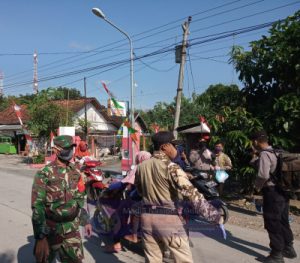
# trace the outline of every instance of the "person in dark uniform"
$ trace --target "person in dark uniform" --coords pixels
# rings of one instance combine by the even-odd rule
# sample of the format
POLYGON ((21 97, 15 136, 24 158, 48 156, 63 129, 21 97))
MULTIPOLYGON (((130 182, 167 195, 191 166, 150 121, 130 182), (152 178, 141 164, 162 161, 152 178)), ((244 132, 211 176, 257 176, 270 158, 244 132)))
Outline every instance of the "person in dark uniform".
POLYGON ((277 165, 277 157, 273 149, 268 143, 268 137, 265 131, 261 130, 253 133, 250 137, 253 147, 257 152, 256 157, 252 161, 255 165, 258 172, 255 183, 255 187, 257 191, 262 191, 263 197, 263 211, 264 225, 269 235, 271 252, 269 256, 263 261, 266 263, 284 263, 284 257, 289 258, 296 258, 297 256, 293 246, 293 234, 290 227, 288 218, 289 214, 289 199, 282 189, 281 189, 271 180, 271 174, 274 173, 277 165))

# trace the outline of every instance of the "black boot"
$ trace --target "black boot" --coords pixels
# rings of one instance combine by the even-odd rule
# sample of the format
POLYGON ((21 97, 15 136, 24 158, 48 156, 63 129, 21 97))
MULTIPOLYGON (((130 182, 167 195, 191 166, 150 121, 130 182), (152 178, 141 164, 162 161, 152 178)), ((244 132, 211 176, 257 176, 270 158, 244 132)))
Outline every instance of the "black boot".
POLYGON ((289 243, 291 244, 286 245, 282 253, 283 257, 289 258, 292 259, 297 257, 296 251, 295 250, 293 246, 293 243, 289 243))
POLYGON ((283 256, 281 252, 277 252, 271 251, 270 255, 267 257, 266 258, 263 262, 266 263, 284 263, 284 261, 283 256))

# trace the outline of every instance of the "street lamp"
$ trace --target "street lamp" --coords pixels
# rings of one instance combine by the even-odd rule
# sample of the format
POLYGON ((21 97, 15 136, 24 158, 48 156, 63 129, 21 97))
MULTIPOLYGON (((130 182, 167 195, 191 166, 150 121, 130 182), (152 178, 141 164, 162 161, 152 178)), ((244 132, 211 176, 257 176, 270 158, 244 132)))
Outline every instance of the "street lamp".
MULTIPOLYGON (((132 40, 128 34, 124 31, 118 27, 109 20, 108 20, 103 12, 98 8, 92 8, 92 12, 97 16, 105 21, 116 29, 124 35, 125 35, 129 42, 130 48, 130 80, 131 94, 131 98, 130 100, 131 104, 131 108, 130 112, 131 118, 130 117, 131 123, 131 127, 134 128, 135 128, 134 106, 134 87, 133 68, 133 49, 132 40)), ((134 143, 132 140, 132 164, 135 164, 135 150, 134 143)))

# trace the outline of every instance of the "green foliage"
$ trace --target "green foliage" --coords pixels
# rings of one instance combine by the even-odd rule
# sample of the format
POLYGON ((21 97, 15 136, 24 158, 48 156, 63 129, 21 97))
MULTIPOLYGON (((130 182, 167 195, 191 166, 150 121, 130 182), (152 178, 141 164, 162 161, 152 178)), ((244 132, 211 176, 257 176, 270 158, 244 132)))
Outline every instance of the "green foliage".
POLYGON ((1 96, 0 99, 0 112, 7 108, 9 106, 9 102, 7 98, 1 96))
POLYGON ((84 118, 77 118, 76 120, 78 125, 79 125, 82 131, 85 131, 86 124, 87 125, 87 129, 89 129, 92 125, 90 121, 86 121, 88 122, 86 123, 84 118))
POLYGON ((74 99, 78 99, 82 98, 80 91, 74 88, 60 87, 56 88, 50 87, 48 89, 44 90, 43 90, 39 93, 46 93, 47 95, 50 100, 59 100, 74 99))
POLYGON ((41 164, 45 162, 45 156, 43 154, 39 154, 39 155, 33 157, 32 160, 33 164, 41 164))
POLYGON ((70 126, 74 124, 72 120, 73 114, 65 109, 53 103, 49 98, 47 92, 37 94, 28 107, 29 113, 31 117, 30 121, 28 122, 28 126, 31 131, 35 134, 39 136, 46 136, 48 137, 51 131, 55 131, 60 125, 66 126, 70 126))
POLYGON ((299 95, 300 87, 300 63, 299 59, 300 55, 300 48, 299 44, 300 40, 300 25, 299 21, 300 17, 300 10, 292 16, 286 18, 285 20, 274 23, 269 32, 270 36, 264 36, 259 40, 251 42, 251 50, 246 52, 240 47, 233 48, 232 53, 232 62, 239 73, 239 79, 244 82, 246 94, 254 96, 259 95, 265 98, 269 95, 275 97, 279 97, 288 92, 297 92, 299 95))
POLYGON ((264 128, 268 131, 273 142, 279 146, 289 150, 300 151, 299 119, 300 93, 300 24, 300 11, 297 11, 293 16, 289 16, 285 20, 274 23, 272 27, 269 31, 269 36, 264 36, 259 40, 251 42, 251 51, 245 51, 240 47, 234 47, 231 56, 231 61, 239 74, 239 78, 244 84, 243 94, 246 99, 246 108, 263 123, 264 128))

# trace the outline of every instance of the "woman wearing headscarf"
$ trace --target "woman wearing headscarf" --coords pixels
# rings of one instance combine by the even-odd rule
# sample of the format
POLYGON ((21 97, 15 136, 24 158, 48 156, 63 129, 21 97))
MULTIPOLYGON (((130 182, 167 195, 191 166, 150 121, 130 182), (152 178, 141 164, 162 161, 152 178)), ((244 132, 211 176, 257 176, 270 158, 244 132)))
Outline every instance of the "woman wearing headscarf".
POLYGON ((80 158, 84 157, 89 156, 91 155, 89 151, 88 150, 88 146, 86 142, 82 140, 76 148, 75 155, 75 157, 80 158))

